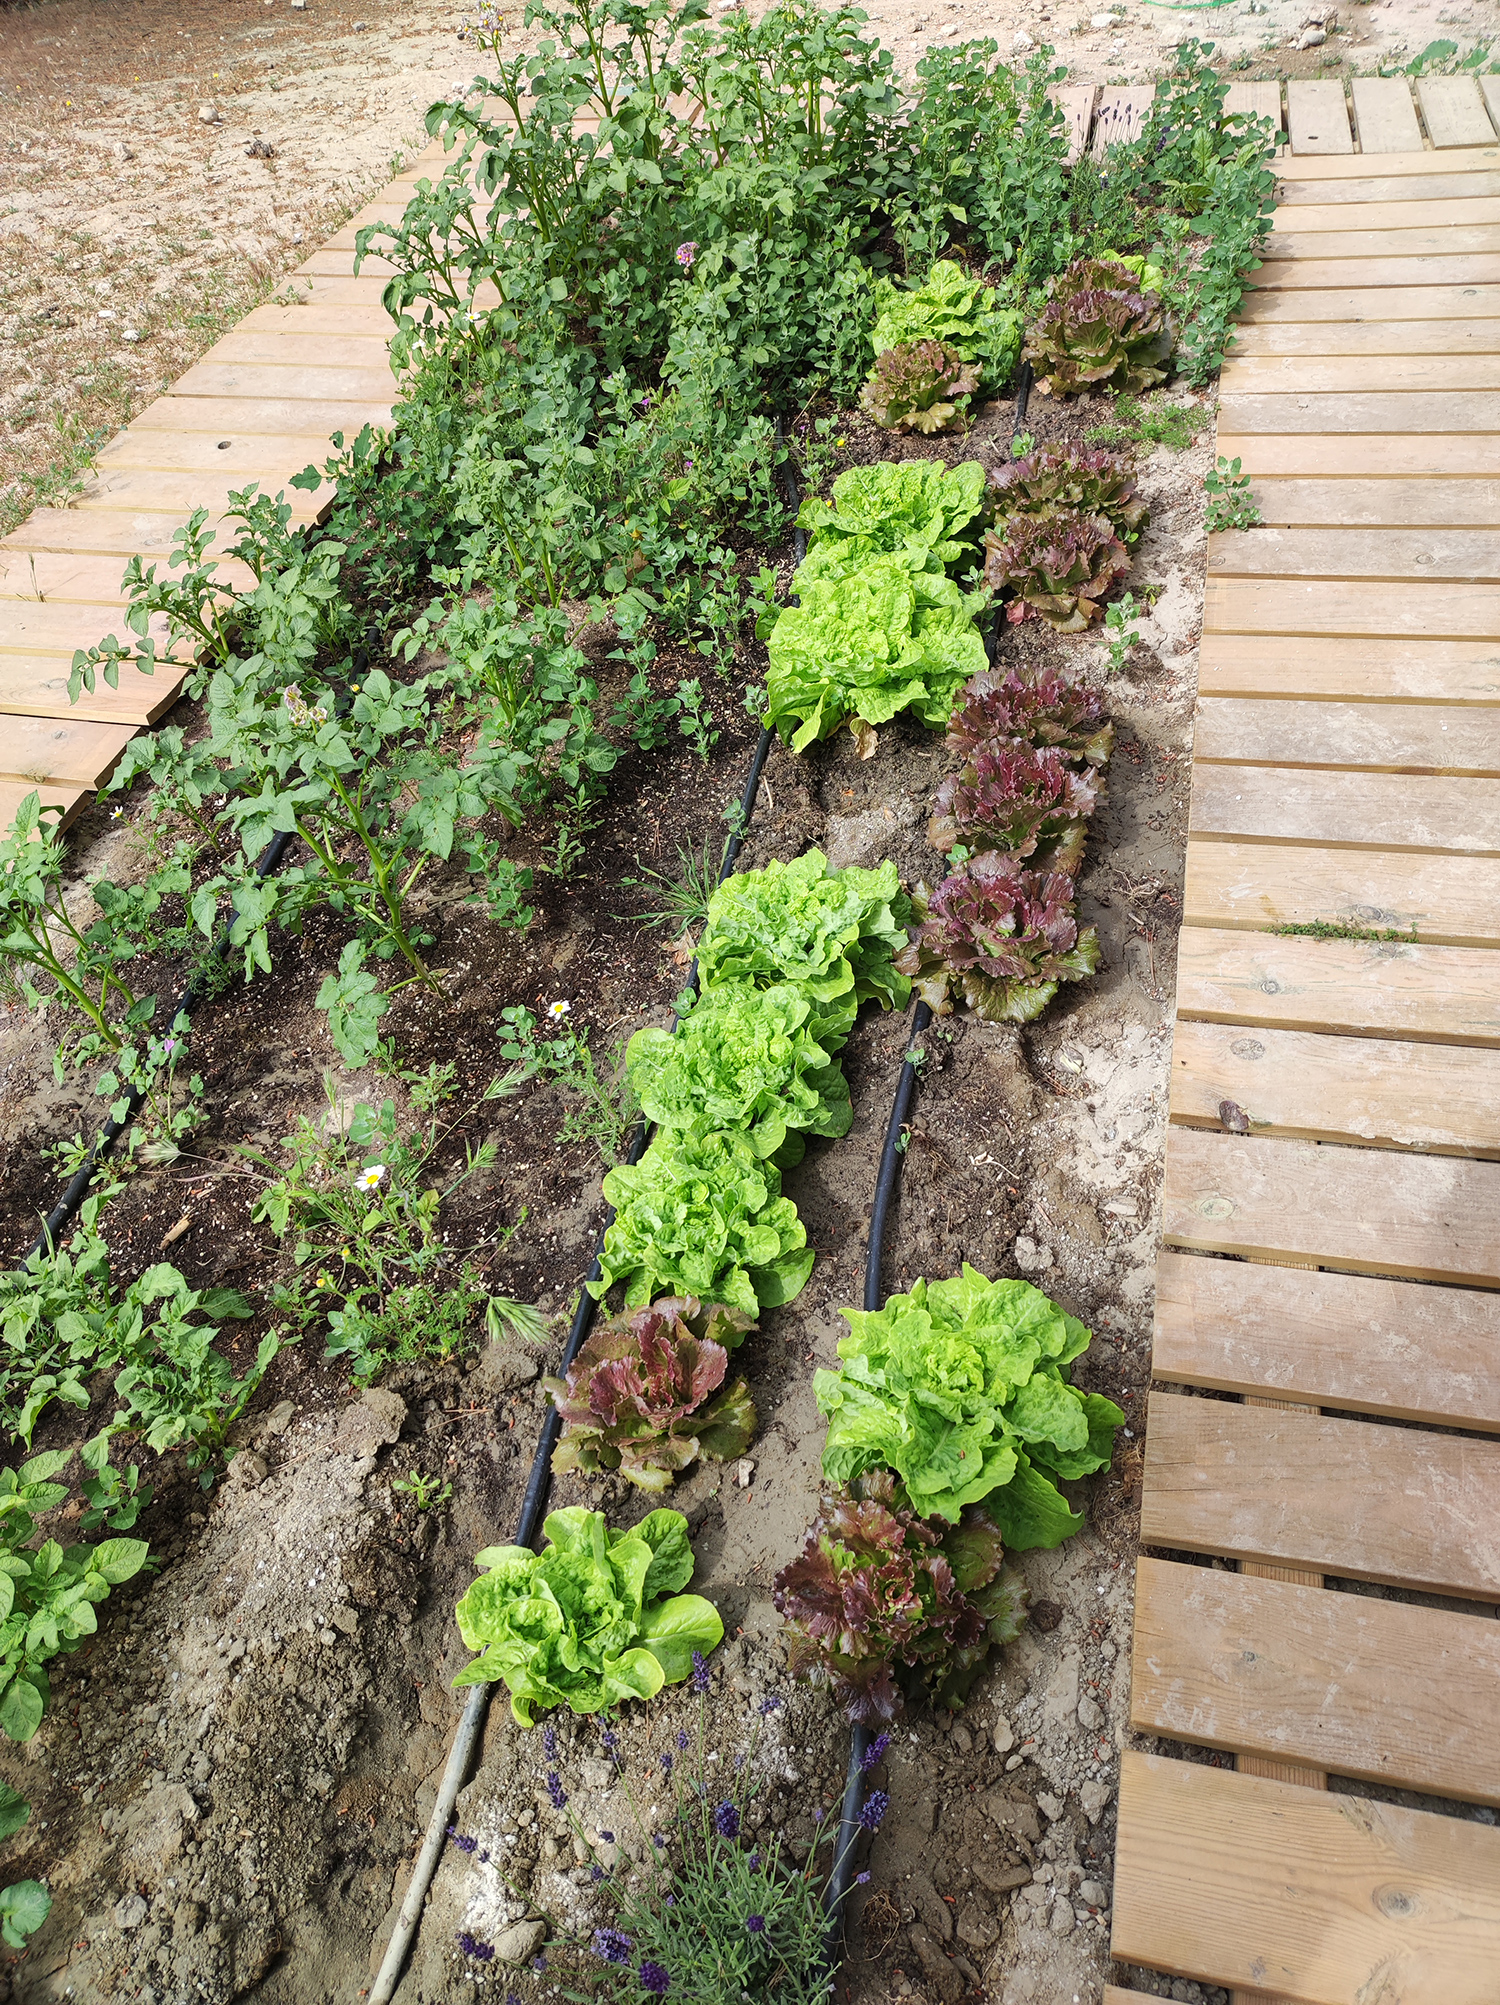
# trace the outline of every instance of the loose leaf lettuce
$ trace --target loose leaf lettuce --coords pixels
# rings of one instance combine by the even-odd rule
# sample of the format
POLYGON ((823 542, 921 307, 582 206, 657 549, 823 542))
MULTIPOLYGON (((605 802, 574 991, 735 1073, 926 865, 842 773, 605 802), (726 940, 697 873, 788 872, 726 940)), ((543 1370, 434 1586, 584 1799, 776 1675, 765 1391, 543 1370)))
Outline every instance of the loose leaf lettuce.
POLYGON ((849 1090, 834 1056, 848 1032, 848 1012, 835 1003, 824 1009, 795 984, 783 982, 763 991, 747 981, 713 983, 673 1034, 652 1027, 632 1037, 626 1053, 627 1076, 648 1120, 659 1126, 701 1135, 726 1131, 744 1132, 758 1156, 775 1158, 782 1168, 801 1156, 803 1132, 834 1138, 847 1132, 853 1119, 849 1090))
POLYGON ((879 555, 900 554, 912 571, 951 571, 976 562, 978 537, 987 515, 986 481, 980 463, 968 460, 951 469, 937 459, 880 462, 849 469, 833 483, 831 504, 813 496, 803 502, 797 520, 808 537, 808 553, 793 579, 793 591, 800 595, 816 579, 848 575, 879 555))
POLYGON ((733 875, 713 892, 698 949, 699 974, 706 992, 723 982, 751 982, 764 987, 793 982, 818 1004, 842 1003, 851 1028, 855 1007, 873 998, 888 1007, 905 1008, 910 984, 894 970, 893 957, 905 947, 911 910, 892 860, 873 868, 830 869, 822 851, 811 849, 789 863, 773 861, 762 868, 733 875))
POLYGON ((939 340, 901 343, 881 353, 859 397, 859 408, 885 429, 902 428, 930 435, 947 427, 968 410, 969 397, 979 386, 979 369, 939 340))
POLYGON ((830 1422, 822 1466, 832 1481, 844 1483, 881 1465, 900 1475, 911 1510, 957 1523, 965 1506, 984 1501, 1010 1549, 1055 1545, 1081 1524, 1046 1472, 1071 1479, 1105 1466, 1122 1412, 1108 1400, 1080 1392, 1067 1382, 1066 1368, 1090 1343, 1090 1331, 1030 1284, 1016 1280, 991 1281, 966 1264, 959 1278, 931 1283, 922 1280, 875 1312, 844 1310, 852 1333, 840 1342, 841 1370, 815 1374, 815 1398, 830 1422), (1038 1375, 1049 1383, 1028 1392, 1038 1375))
POLYGON ((691 1136, 667 1129, 652 1143, 638 1165, 614 1168, 603 1181, 604 1195, 617 1212, 605 1235, 598 1280, 587 1284, 597 1299, 617 1281, 624 1282, 626 1307, 637 1309, 663 1294, 687 1295, 725 1304, 753 1318, 762 1309, 794 1300, 809 1276, 815 1258, 791 1200, 781 1196, 779 1169, 758 1157, 744 1134, 691 1136))
POLYGON ((801 1556, 780 1571, 772 1598, 790 1626, 789 1662, 794 1673, 828 1686, 854 1722, 873 1726, 896 1718, 906 1697, 930 1699, 954 1709, 961 1705, 991 1646, 1013 1641, 1023 1625, 1027 1596, 1018 1572, 1002 1566, 1004 1547, 999 1528, 985 1505, 967 1506, 958 1525, 918 1517, 899 1500, 895 1478, 883 1469, 856 1478, 848 1493, 824 1499, 801 1556))
POLYGON ((1097 691, 1070 682, 1052 668, 1014 668, 1003 671, 988 671, 973 678, 963 692, 964 700, 950 718, 946 744, 967 760, 990 740, 1016 738, 1040 750, 1053 749, 1069 762, 1103 768, 1108 762, 1113 748, 1114 726, 1107 720, 1103 698, 1097 691))
POLYGON ((754 1325, 742 1312, 677 1296, 604 1324, 585 1342, 564 1380, 543 1379, 563 1421, 563 1435, 551 1462, 555 1473, 576 1469, 591 1473, 617 1470, 642 1490, 667 1490, 676 1474, 701 1455, 724 1461, 742 1455, 753 1435, 757 1416, 743 1377, 725 1387, 729 1352, 754 1325))
POLYGON ((986 534, 985 580, 994 590, 1016 594, 1006 618, 1016 620, 1032 607, 1058 632, 1082 631, 1102 613, 1102 601, 1114 583, 1129 571, 1131 560, 1107 516, 1060 509, 1044 516, 1014 515, 986 534))
POLYGON ((955 350, 963 360, 981 363, 983 389, 989 394, 1003 385, 1015 367, 1021 348, 1022 316, 1010 308, 997 308, 995 290, 969 274, 953 260, 935 261, 921 287, 905 292, 889 281, 877 281, 876 296, 880 311, 870 336, 875 355, 903 343, 938 340, 955 350))
POLYGON ((1103 791, 1103 780, 1090 770, 1070 766, 1056 749, 1037 750, 1017 739, 995 739, 979 744, 966 768, 943 779, 936 794, 928 834, 932 846, 945 854, 960 842, 971 850, 1002 851, 1018 859, 1035 856, 1049 868, 1076 874, 1083 855, 1087 823, 1103 791))
POLYGON ((1166 379, 1175 332, 1159 293, 1141 289, 1140 276, 1116 259, 1078 259, 1053 281, 1050 298, 1027 336, 1026 353, 1043 394, 1077 392, 1098 387, 1134 393, 1166 379))
POLYGON ((457 1604, 456 1619, 466 1646, 480 1653, 454 1681, 456 1687, 503 1680, 511 1694, 512 1712, 519 1725, 531 1727, 536 1713, 564 1705, 577 1714, 594 1713, 628 1698, 649 1698, 690 1673, 694 1649, 706 1654, 723 1638, 723 1625, 713 1605, 700 1596, 679 1594, 694 1570, 685 1519, 676 1512, 659 1508, 629 1530, 611 1531, 601 1513, 572 1506, 549 1514, 543 1528, 549 1546, 540 1555, 524 1547, 489 1547, 476 1554, 476 1565, 485 1570, 457 1604))
POLYGON ((919 934, 899 960, 924 1000, 939 1014, 951 1013, 955 995, 989 1021, 1027 1023, 1042 1013, 1063 980, 1079 980, 1095 972, 1100 962, 1096 930, 1078 928, 1073 879, 1062 871, 1027 871, 1012 857, 991 851, 974 857, 929 895, 919 885, 917 900, 923 923, 919 934))
POLYGON ((1107 517, 1124 541, 1134 543, 1147 518, 1146 504, 1140 499, 1129 461, 1125 456, 1069 442, 1043 448, 988 474, 996 519, 1018 514, 1039 515, 1066 508, 1107 517))
POLYGON ((876 556, 859 569, 840 576, 799 579, 802 604, 782 610, 769 637, 766 723, 773 725, 796 752, 847 722, 864 749, 874 750, 873 728, 910 707, 923 722, 936 727, 946 724, 959 686, 988 665, 983 642, 974 625, 975 604, 948 577, 923 571, 914 574, 900 555, 876 556))

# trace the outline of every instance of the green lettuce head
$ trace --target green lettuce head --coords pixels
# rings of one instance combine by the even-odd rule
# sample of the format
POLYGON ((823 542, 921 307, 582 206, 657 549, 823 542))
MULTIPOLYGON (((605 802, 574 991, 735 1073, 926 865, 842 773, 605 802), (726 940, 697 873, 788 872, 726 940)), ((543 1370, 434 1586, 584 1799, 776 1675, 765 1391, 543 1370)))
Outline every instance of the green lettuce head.
POLYGON ((457 1604, 456 1619, 465 1645, 481 1654, 453 1681, 457 1687, 502 1680, 510 1691, 513 1716, 521 1726, 532 1727, 536 1713, 564 1705, 578 1714, 594 1713, 629 1698, 647 1698, 690 1675, 694 1650, 707 1655, 723 1638, 723 1624, 714 1606, 702 1597, 677 1592, 691 1577, 694 1563, 684 1516, 659 1508, 629 1530, 612 1531, 601 1513, 572 1506, 550 1514, 543 1525, 548 1546, 540 1555, 525 1547, 490 1547, 476 1554, 476 1565, 485 1569, 457 1604))
MULTIPOLYGON (((763 987, 794 983, 819 1007, 820 1020, 829 1025, 836 1007, 848 1010, 846 1034, 858 1005, 873 998, 887 1007, 905 1008, 911 986, 893 967, 894 956, 906 947, 911 910, 892 860, 873 868, 831 869, 822 851, 812 848, 787 864, 776 859, 760 869, 734 874, 714 891, 698 947, 699 974, 705 993, 726 982, 748 982, 763 987)), ((826 1047, 830 1029, 818 1034, 826 1047)))
POLYGON ((919 1279, 909 1293, 891 1297, 880 1312, 844 1310, 852 1331, 838 1346, 843 1368, 815 1374, 815 1396, 829 1423, 822 1467, 833 1481, 846 1484, 869 1468, 886 1467, 898 1474, 914 1512, 957 1522, 965 1506, 983 1500, 1010 1550, 1056 1545, 1083 1524, 1056 1488, 1053 1478, 1074 1479, 1106 1466, 1123 1412, 1105 1397, 1077 1390, 1068 1382, 1068 1365, 1088 1347, 1090 1331, 1030 1284, 1017 1280, 990 1281, 966 1263, 959 1278, 931 1283, 919 1279))

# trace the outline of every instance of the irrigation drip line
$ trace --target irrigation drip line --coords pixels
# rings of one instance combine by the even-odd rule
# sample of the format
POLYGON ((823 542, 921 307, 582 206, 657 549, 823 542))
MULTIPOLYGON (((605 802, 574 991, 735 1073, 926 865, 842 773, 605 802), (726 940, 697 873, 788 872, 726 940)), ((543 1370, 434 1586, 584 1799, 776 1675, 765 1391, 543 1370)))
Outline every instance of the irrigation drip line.
MULTIPOLYGON (((405 1968, 459 1793, 464 1784, 487 1714, 493 1686, 487 1684, 472 1686, 462 1712, 425 1835, 381 1966, 368 1996, 369 2005, 390 2005, 405 1968)), ((551 1486, 553 1456, 561 1430, 561 1416, 553 1402, 543 1422, 518 1517, 515 1545, 531 1546, 539 1530, 551 1486)), ((716 883, 722 884, 732 875, 757 800, 772 740, 770 727, 761 728, 716 883)), ((558 1371, 564 1379, 593 1326, 598 1306, 588 1284, 600 1279, 604 1238, 616 1215, 607 1204, 591 1264, 580 1292, 558 1371)), ((648 1126, 642 1117, 634 1131, 625 1164, 638 1164, 648 1143, 648 1126)), ((794 532, 794 556, 798 563, 805 554, 806 536, 800 528, 794 532)), ((699 988, 696 956, 685 986, 695 995, 699 988)), ((787 482, 793 507, 800 499, 795 478, 787 471, 787 482)))

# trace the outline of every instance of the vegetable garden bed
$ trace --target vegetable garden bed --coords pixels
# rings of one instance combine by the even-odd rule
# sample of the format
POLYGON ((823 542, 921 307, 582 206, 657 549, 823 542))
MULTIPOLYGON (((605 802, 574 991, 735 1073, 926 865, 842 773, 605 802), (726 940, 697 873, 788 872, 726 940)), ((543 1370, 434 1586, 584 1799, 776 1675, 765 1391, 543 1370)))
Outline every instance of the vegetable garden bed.
MULTIPOLYGON (((108 1243, 111 1287, 150 1302, 176 1265, 181 1331, 216 1320, 218 1367, 189 1334, 157 1341, 155 1382, 128 1409, 144 1509, 109 1495, 110 1525, 147 1541, 161 1571, 117 1586, 83 1651, 55 1659, 42 1726, 7 1758, 6 1776, 34 1806, 14 1867, 48 1883, 55 1909, 23 1965, 22 1997, 354 1997, 365 1987, 441 1772, 466 1652, 452 1620, 479 1551, 511 1536, 568 1314, 605 1216, 599 1177, 629 1129, 611 1054, 641 1027, 669 1028, 699 930, 680 880, 714 873, 759 724, 741 692, 779 688, 764 642, 791 575, 770 427, 723 377, 610 388, 572 444, 560 349, 511 316, 477 372, 468 335, 421 364, 394 471, 349 457, 330 540, 301 553, 265 518, 257 654, 214 626, 221 666, 137 765, 155 782, 88 811, 67 862, 67 909, 83 927, 90 881, 158 885, 160 911, 115 901, 142 948, 115 968, 137 997, 180 987, 191 927, 237 906, 256 958, 246 862, 286 813, 247 779, 246 731, 287 746, 279 788, 309 740, 350 736, 343 788, 360 808, 401 773, 420 887, 401 909, 335 877, 360 852, 325 792, 294 808, 329 860, 320 882, 289 854, 258 978, 203 997, 187 1026, 139 1025, 137 1066, 156 1069, 130 1172, 85 1223, 108 1243), (541 459, 534 508, 513 505, 541 459)), ((1115 397, 1033 396, 1025 424, 1038 447, 1124 434, 1148 516, 1123 582, 1154 595, 1115 649, 1032 617, 997 624, 996 665, 1100 690, 1116 735, 1108 785, 1079 874, 1079 923, 1099 930, 1100 971, 1029 1022, 990 1022, 962 1007, 929 1029, 883 1272, 892 1292, 973 1269, 1032 1282, 1095 1333, 1072 1376, 1127 1415, 1111 1470, 1065 1488, 1088 1529, 1023 1555, 1030 1623, 987 1663, 955 1723, 916 1704, 895 1719, 870 1784, 891 1798, 856 1889, 847 1973, 853 1997, 1055 1996, 1103 1974, 1111 1794, 1137 1445, 1130 1416, 1144 1378, 1201 567, 1209 408, 1182 387, 1115 397)), ((817 1512, 824 1423, 813 1394, 861 1294, 865 1227, 907 1022, 869 1005, 837 1053, 850 1104, 824 1079, 801 1160, 761 1109, 813 1267, 785 1231, 718 1282, 761 1305, 723 1380, 746 1379, 758 1426, 659 1492, 565 1466, 551 1501, 601 1512, 617 1536, 659 1507, 684 1513, 695 1562, 689 1591, 714 1603, 728 1639, 693 1679, 600 1719, 551 1710, 527 1733, 495 1706, 401 1996, 650 1995, 656 1963, 591 1954, 542 1947, 600 1929, 671 1807, 670 1764, 758 1790, 703 1841, 827 1861, 815 1812, 838 1798, 847 1735, 825 1693, 790 1681, 771 1586, 817 1512)), ((951 864, 928 840, 934 793, 960 759, 912 713, 837 730, 826 691, 797 713, 830 735, 772 751, 737 866, 755 872, 821 851, 831 871, 892 865, 901 885, 936 884, 951 864)), ((1014 400, 978 395, 953 428, 909 437, 861 416, 836 358, 775 365, 807 392, 793 442, 810 487, 881 460, 1010 466, 1014 400)), ((11 1013, 4 1219, 16 1256, 35 1227, 42 1147, 92 1124, 86 1071, 50 1075, 60 1010, 11 1013)), ((10 1426, 60 1462, 105 1426, 131 1382, 58 1356, 54 1297, 50 1403, 24 1341, 4 1392, 10 1426)), ((681 283, 732 309, 745 293, 686 258, 681 283)), ((682 1270, 626 1258, 643 1298, 672 1292, 682 1270)), ((1074 248, 1114 248, 1079 184, 1074 248)), ((43 1529, 77 1525, 83 1500, 58 1503, 43 1529)), ((812 573, 803 573, 803 618, 821 617, 812 573)), ((948 705, 973 664, 945 668, 948 705)), ((810 1956, 782 1984, 813 1984, 810 1956)))

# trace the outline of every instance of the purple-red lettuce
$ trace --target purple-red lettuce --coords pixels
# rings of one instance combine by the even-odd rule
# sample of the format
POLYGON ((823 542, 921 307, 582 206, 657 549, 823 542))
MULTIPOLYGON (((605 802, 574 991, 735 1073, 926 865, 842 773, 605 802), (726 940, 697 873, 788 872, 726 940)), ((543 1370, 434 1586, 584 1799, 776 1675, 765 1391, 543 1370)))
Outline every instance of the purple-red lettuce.
POLYGON ((729 1353, 755 1325, 742 1311, 685 1297, 669 1297, 602 1325, 580 1350, 565 1379, 543 1379, 563 1422, 563 1435, 553 1457, 553 1470, 616 1471, 645 1491, 662 1491, 699 1455, 727 1461, 742 1454, 753 1436, 757 1416, 743 1377, 725 1386, 729 1353))
POLYGON ((896 1719, 908 1698, 959 1708, 991 1647, 1014 1641, 1025 1621, 1026 1591, 1018 1571, 1004 1566, 1000 1529, 982 1504, 967 1506, 957 1524, 915 1516, 890 1471, 874 1468, 854 1480, 845 1492, 824 1498, 801 1555, 777 1574, 772 1599, 790 1626, 789 1661, 793 1673, 828 1687, 853 1722, 873 1726, 896 1719))
POLYGON ((1007 618, 1014 621, 1030 606, 1060 632, 1081 631, 1102 612, 1102 601, 1114 583, 1129 571, 1131 558, 1107 517, 1074 510, 1060 510, 1045 516, 1013 515, 985 534, 985 582, 996 590, 1015 594, 1016 603, 1007 608, 1007 618))
POLYGON ((1069 442, 1041 448, 988 474, 996 520, 1016 514, 1041 515, 1067 508, 1107 517, 1125 542, 1133 542, 1147 519, 1147 507, 1139 496, 1128 458, 1104 449, 1069 442))
POLYGON ((1021 739, 1037 749, 1054 749, 1066 760, 1103 768, 1112 754, 1114 727, 1107 719, 1102 696, 1095 690, 1072 683, 1052 668, 985 671, 969 680, 949 721, 946 743, 967 760, 990 739, 1021 739))
POLYGON ((1056 748, 1038 750, 1019 739, 991 739, 981 743, 964 769, 945 778, 936 792, 928 833, 932 846, 945 854, 960 843, 971 850, 1004 852, 1015 858, 1038 857, 1036 866, 1075 873, 1082 861, 1087 821, 1102 794, 1104 780, 1090 770, 1070 766, 1056 748))
POLYGON ((1175 334, 1160 294, 1139 290, 1136 275, 1114 260, 1079 259, 1053 281, 1050 298, 1028 334, 1025 351, 1042 394, 1075 392, 1098 387, 1133 393, 1165 380, 1175 334))
POLYGON ((931 435, 951 424, 968 405, 968 398, 979 388, 980 374, 979 364, 966 362, 956 351, 938 339, 896 344, 879 354, 858 401, 861 409, 883 428, 902 428, 931 435))
POLYGON ((1078 928, 1073 879, 1062 871, 1026 871, 1010 856, 991 853, 976 856, 929 894, 919 885, 914 897, 922 922, 918 935, 897 963, 937 1014, 951 1013, 955 995, 990 1022, 1028 1022, 1040 1014, 1064 980, 1079 980, 1095 972, 1100 962, 1096 930, 1078 928))

